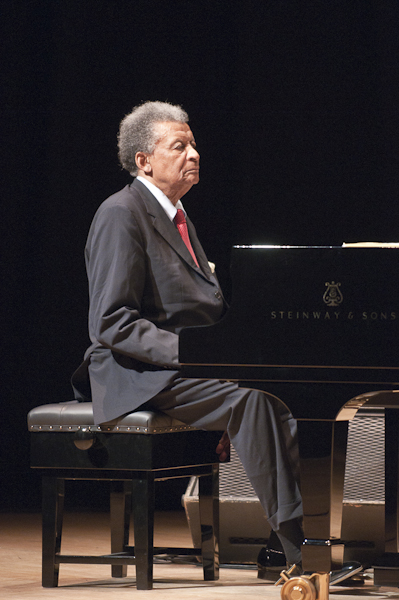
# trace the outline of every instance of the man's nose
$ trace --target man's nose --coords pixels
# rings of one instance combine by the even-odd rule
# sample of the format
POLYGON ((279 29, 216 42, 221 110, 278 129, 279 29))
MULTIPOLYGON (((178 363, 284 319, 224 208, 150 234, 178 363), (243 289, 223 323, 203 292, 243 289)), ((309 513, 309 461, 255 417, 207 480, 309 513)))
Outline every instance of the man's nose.
POLYGON ((188 154, 188 158, 192 160, 199 160, 200 155, 199 154, 197 150, 193 147, 191 145, 188 154))

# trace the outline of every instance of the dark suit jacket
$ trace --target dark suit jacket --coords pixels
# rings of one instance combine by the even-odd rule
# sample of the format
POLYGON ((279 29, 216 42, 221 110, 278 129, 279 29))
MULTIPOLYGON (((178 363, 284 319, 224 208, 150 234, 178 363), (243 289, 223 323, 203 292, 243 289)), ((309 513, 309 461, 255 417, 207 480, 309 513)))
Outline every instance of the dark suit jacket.
POLYGON ((220 318, 224 309, 224 301, 216 277, 212 274, 192 223, 187 219, 190 239, 200 267, 196 266, 174 223, 170 221, 164 210, 145 185, 137 180, 101 204, 92 222, 85 251, 90 297, 89 320, 89 333, 92 344, 85 354, 85 359, 72 378, 76 398, 93 400, 96 424, 108 421, 137 408, 170 384, 178 373, 178 334, 183 327, 212 324, 220 318))

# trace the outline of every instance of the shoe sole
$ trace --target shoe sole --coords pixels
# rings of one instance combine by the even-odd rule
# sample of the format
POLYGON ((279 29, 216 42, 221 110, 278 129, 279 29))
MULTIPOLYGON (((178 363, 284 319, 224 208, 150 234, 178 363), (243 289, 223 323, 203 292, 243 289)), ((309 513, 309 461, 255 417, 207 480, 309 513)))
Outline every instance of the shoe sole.
POLYGON ((257 578, 266 581, 268 581, 271 583, 275 583, 280 577, 281 571, 285 569, 286 568, 285 564, 280 566, 269 567, 265 569, 258 569, 257 578))
MULTIPOLYGON (((363 570, 363 566, 359 564, 358 566, 349 567, 343 570, 339 571, 335 573, 330 573, 329 585, 337 585, 346 580, 351 578, 363 570)), ((308 578, 311 574, 307 573, 301 573, 296 571, 298 565, 294 565, 288 570, 284 571, 286 575, 290 578, 301 577, 303 575, 308 578)), ((277 586, 283 583, 285 577, 280 577, 275 584, 277 586)))
POLYGON ((337 573, 336 577, 335 575, 330 575, 330 585, 336 585, 348 579, 361 572, 363 569, 362 564, 357 567, 350 568, 346 571, 337 573))

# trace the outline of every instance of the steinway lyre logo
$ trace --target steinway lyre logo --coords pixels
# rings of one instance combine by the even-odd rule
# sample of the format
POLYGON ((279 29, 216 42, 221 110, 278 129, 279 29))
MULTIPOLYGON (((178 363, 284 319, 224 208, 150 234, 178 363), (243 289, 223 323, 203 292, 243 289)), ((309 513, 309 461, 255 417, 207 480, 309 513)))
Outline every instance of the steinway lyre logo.
POLYGON ((330 307, 335 307, 339 306, 342 302, 343 298, 342 294, 340 290, 341 283, 335 283, 333 280, 331 283, 327 282, 325 284, 327 288, 324 293, 323 300, 326 305, 330 307))

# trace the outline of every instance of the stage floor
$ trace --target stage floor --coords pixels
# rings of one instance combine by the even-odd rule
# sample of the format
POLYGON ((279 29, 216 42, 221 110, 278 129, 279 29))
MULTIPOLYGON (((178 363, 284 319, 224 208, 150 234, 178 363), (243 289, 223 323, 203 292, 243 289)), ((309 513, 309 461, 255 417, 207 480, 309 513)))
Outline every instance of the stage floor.
MULTIPOLYGON (((218 582, 203 582, 202 569, 195 565, 169 564, 155 564, 154 569, 154 589, 150 591, 136 591, 134 566, 128 567, 128 578, 114 580, 110 575, 110 567, 102 565, 60 565, 59 588, 41 588, 41 518, 39 514, 19 514, 0 514, 0 600, 19 599, 84 600, 126 600, 130 598, 137 600, 191 600, 236 598, 240 600, 249 600, 257 598, 280 599, 280 589, 257 579, 256 569, 223 567, 218 582)), ((109 552, 109 538, 108 515, 101 513, 66 513, 64 523, 62 553, 100 554, 109 552)), ((155 545, 183 546, 192 544, 184 512, 159 512, 156 516, 156 528, 155 545)), ((399 588, 376 588, 370 576, 362 586, 357 588, 337 586, 330 588, 330 599, 335 600, 346 600, 399 599, 399 588)))

